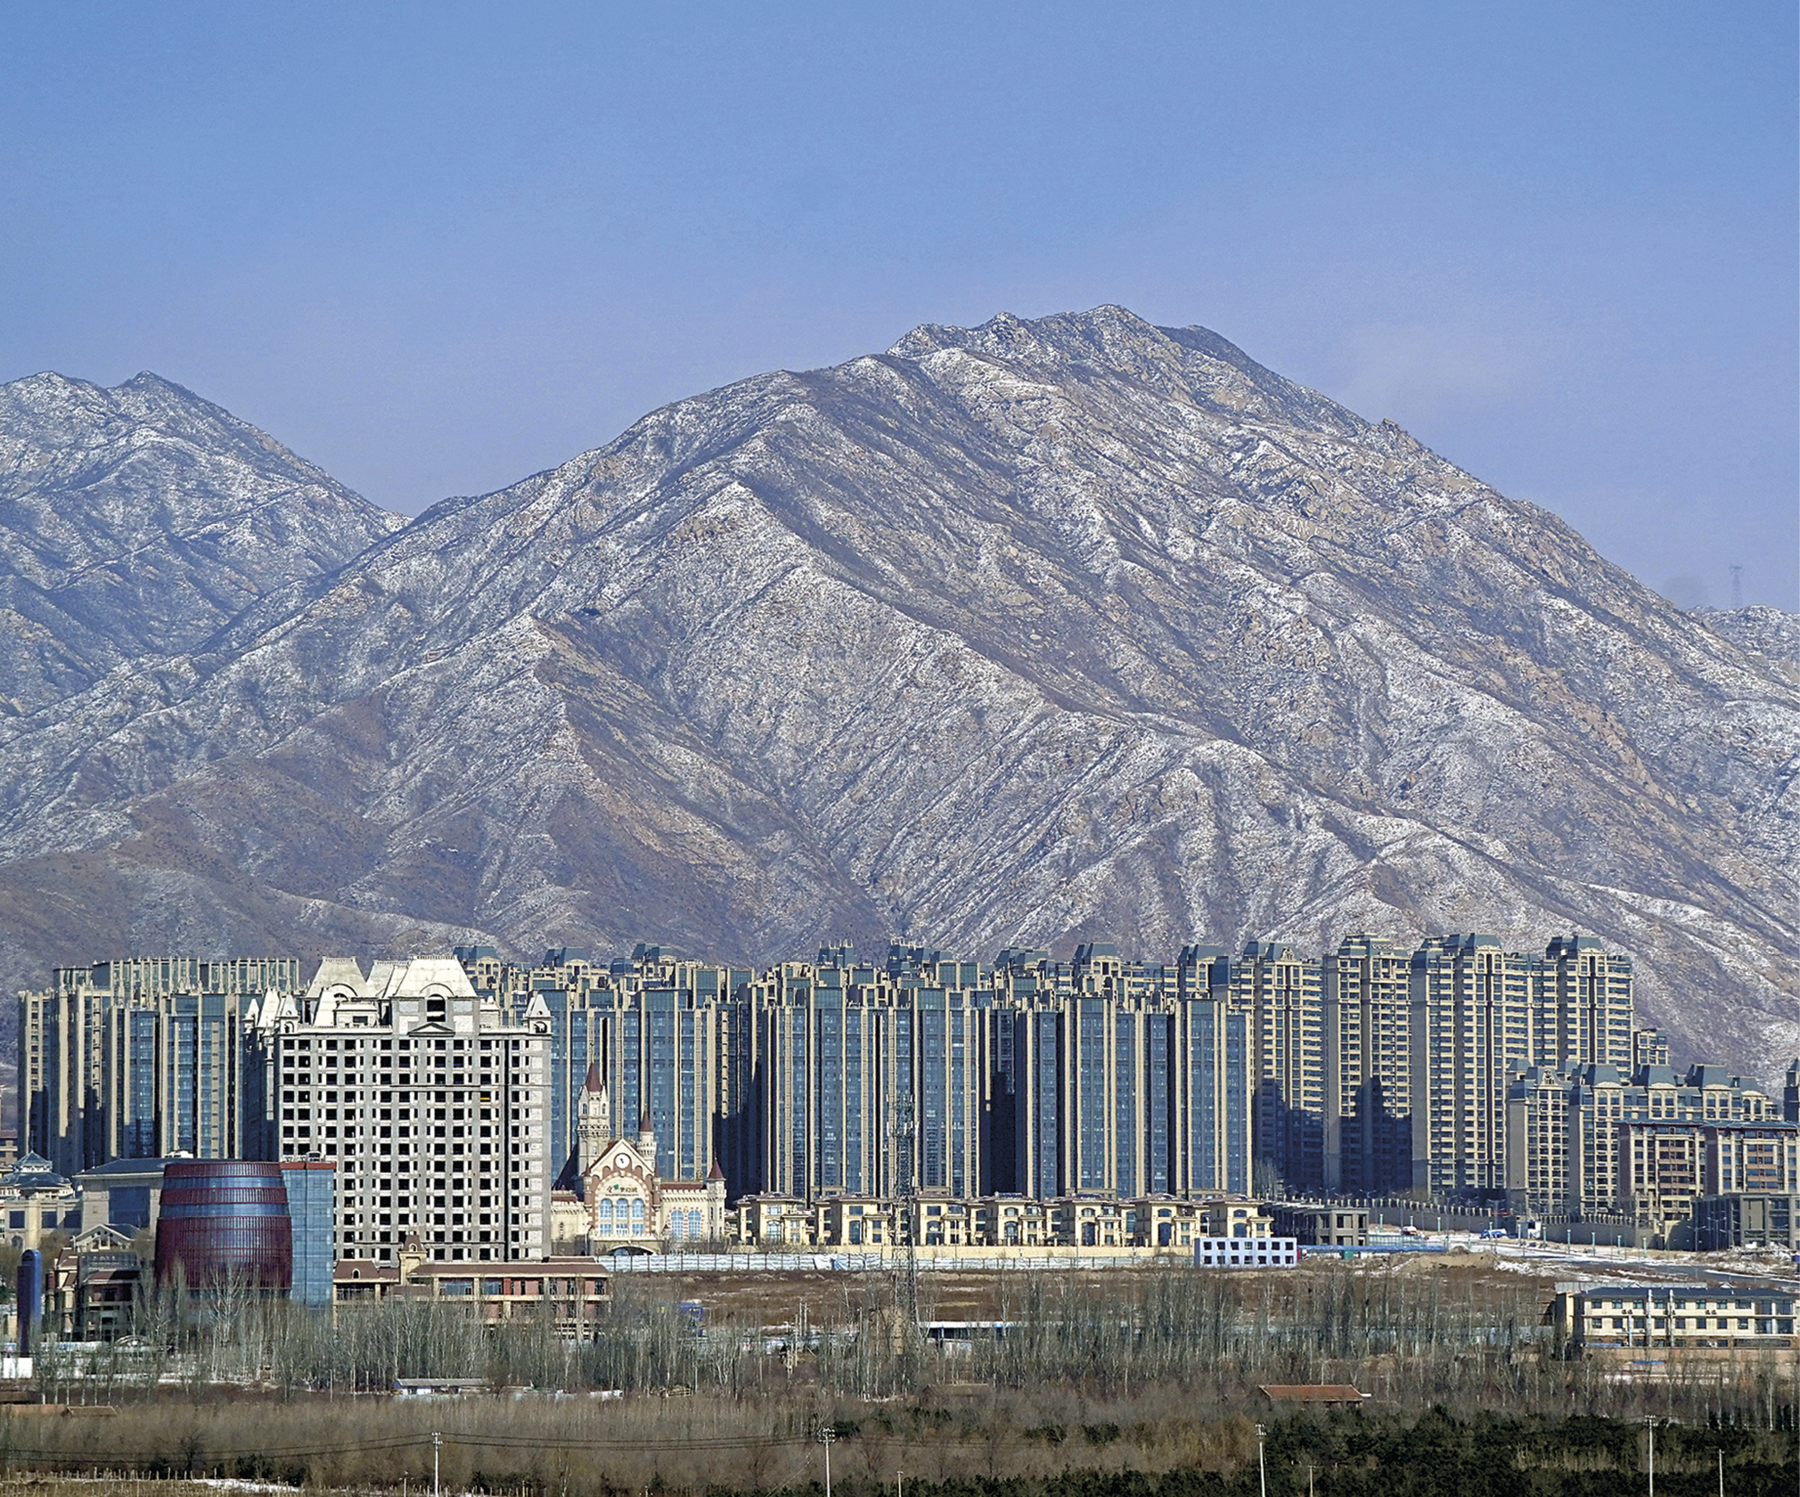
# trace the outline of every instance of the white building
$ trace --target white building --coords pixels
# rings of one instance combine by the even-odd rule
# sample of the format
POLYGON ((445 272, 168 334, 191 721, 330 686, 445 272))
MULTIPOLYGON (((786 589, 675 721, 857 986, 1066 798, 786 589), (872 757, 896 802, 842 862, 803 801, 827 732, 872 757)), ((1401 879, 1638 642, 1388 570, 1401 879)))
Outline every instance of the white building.
POLYGON ((500 1261, 539 1258, 548 1253, 551 1167, 547 1114, 550 1018, 537 999, 516 1020, 477 997, 461 965, 450 956, 375 963, 367 977, 351 959, 324 960, 302 997, 272 993, 251 1013, 249 1026, 262 1062, 264 1157, 285 1160, 323 1158, 337 1161, 336 1257, 393 1263, 410 1234, 431 1261, 500 1261))
POLYGON ((1292 1267, 1297 1265, 1299 1257, 1297 1239, 1284 1237, 1233 1238, 1208 1236, 1195 1239, 1193 1247, 1195 1266, 1200 1267, 1292 1267))

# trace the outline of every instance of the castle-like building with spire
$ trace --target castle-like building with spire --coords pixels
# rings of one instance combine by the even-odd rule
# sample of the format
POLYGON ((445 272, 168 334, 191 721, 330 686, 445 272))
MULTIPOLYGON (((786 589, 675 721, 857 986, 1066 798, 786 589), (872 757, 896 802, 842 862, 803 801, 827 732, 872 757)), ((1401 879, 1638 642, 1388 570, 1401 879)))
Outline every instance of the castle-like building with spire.
POLYGON ((725 1175, 716 1161, 703 1181, 659 1178, 655 1132, 648 1109, 641 1114, 634 1137, 614 1132, 609 1092, 597 1065, 590 1065, 577 1104, 577 1145, 551 1198, 551 1237, 555 1253, 594 1255, 720 1244, 727 1235, 725 1175))

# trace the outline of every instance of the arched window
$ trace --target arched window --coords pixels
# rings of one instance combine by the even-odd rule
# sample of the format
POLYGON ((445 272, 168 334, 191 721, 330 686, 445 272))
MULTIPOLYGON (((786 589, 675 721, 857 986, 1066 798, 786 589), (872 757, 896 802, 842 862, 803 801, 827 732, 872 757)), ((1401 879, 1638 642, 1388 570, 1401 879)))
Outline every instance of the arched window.
POLYGON ((698 1208, 688 1210, 688 1234, 690 1239, 697 1240, 703 1236, 703 1213, 698 1208))
POLYGON ((645 1223, 645 1204, 642 1198, 634 1198, 631 1203, 631 1226, 633 1231, 639 1233, 643 1231, 645 1223))
POLYGON ((609 1199, 602 1199, 599 1203, 597 1211, 597 1219, 602 1225, 611 1226, 614 1210, 613 1202, 609 1199))
POLYGON ((679 1240, 685 1236, 686 1212, 677 1210, 670 1213, 669 1235, 674 1239, 679 1240))

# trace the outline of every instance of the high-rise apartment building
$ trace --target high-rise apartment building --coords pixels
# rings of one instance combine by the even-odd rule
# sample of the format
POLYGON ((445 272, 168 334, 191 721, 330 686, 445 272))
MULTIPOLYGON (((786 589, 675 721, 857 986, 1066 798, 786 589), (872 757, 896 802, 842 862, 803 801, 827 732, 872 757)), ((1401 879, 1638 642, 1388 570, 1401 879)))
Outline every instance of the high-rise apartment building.
POLYGON ((1021 987, 1016 972, 1006 980, 1009 1000, 996 1010, 995 1033, 1007 1041, 1004 1088, 1015 1125, 1015 1175, 999 1187, 1042 1199, 1081 1193, 1131 1196, 1159 1193, 1191 1195, 1251 1189, 1251 1013, 1231 1003, 1231 964, 1217 948, 1189 947, 1173 969, 1149 969, 1119 961, 1110 946, 1082 947, 1065 984, 1046 971, 1039 986, 1021 987))
POLYGON ((1609 1065, 1628 1072, 1634 1067, 1634 1001, 1632 964, 1629 957, 1606 950, 1598 939, 1579 936, 1559 936, 1551 940, 1542 959, 1533 964, 1531 1012, 1532 1063, 1560 1070, 1583 1065, 1609 1065))
POLYGON ((1130 1196, 1149 1188, 1139 1183, 1153 1173, 1166 1182, 1168 1171, 1166 1135, 1169 1028, 1168 1015, 1106 994, 1072 995, 1062 1003, 1058 1087, 1062 1101, 1060 1177, 1064 1193, 1106 1193, 1130 1196), (1157 1109, 1151 1103, 1154 1089, 1165 1121, 1154 1155, 1146 1124, 1157 1109))
POLYGON ((883 1194, 898 1191, 912 1159, 898 1160, 889 1109, 897 1100, 890 1087, 910 1099, 914 1094, 910 1064, 896 1068, 896 1054, 911 1058, 913 1037, 891 990, 870 970, 785 964, 764 984, 751 984, 748 1001, 756 1003, 760 1075, 758 1115, 767 1119, 756 1179, 770 1192, 807 1198, 829 1192, 883 1194))
MULTIPOLYGON (((1513 1159, 1511 1142, 1555 1135, 1564 1124, 1548 1125, 1546 1095, 1576 1068, 1600 1066, 1627 1077, 1642 1063, 1667 1060, 1666 1042, 1657 1032, 1635 1030, 1632 962, 1591 937, 1557 936, 1540 956, 1504 952, 1494 936, 1433 937, 1422 944, 1410 963, 1414 1188, 1434 1194, 1492 1193, 1503 1187, 1517 1199, 1581 1188, 1582 1169, 1572 1164, 1566 1173, 1541 1149, 1526 1159, 1513 1159), (1509 1094, 1523 1109, 1508 1129, 1509 1094)), ((1577 1147, 1581 1136, 1578 1128, 1569 1133, 1570 1147, 1577 1147)))
POLYGON ((1049 1199, 1068 1192, 1064 1182, 1063 1036, 1066 1026, 1065 1015, 1056 1008, 1038 1003, 1027 1007, 1002 1009, 1000 1022, 1011 1026, 1010 1069, 1007 1078, 1015 1121, 1015 1178, 999 1182, 1000 1188, 1038 1199, 1049 1199))
POLYGON ((647 1108, 654 1123, 660 1176, 672 1180, 704 1180, 716 1162, 741 1181, 755 1174, 748 1161, 731 1156, 739 1143, 736 1114, 750 1088, 755 1049, 741 1035, 743 1010, 735 1001, 756 974, 677 959, 657 947, 640 945, 631 958, 600 964, 573 948, 552 949, 537 967, 526 970, 507 966, 488 948, 459 948, 457 954, 477 994, 518 1018, 532 1001, 542 1001, 551 1021, 550 1128, 553 1156, 573 1157, 581 1091, 590 1066, 598 1066, 618 1116, 634 1120, 647 1108))
POLYGON ((1521 1216, 1563 1216, 1577 1214, 1579 1207, 1571 1208, 1569 1150, 1572 1078, 1547 1067, 1532 1067, 1510 1083, 1507 1096, 1505 1165, 1508 1205, 1521 1216))
POLYGON ((762 1149, 754 1188, 807 1198, 830 1192, 893 1194, 915 1189, 943 1190, 959 1196, 979 1194, 990 1082, 992 1037, 990 994, 956 984, 962 973, 957 963, 931 964, 930 970, 879 971, 864 967, 789 963, 748 985, 745 995, 757 1039, 755 1114, 760 1123, 762 1149))
POLYGON ((552 1161, 548 1118, 550 1021, 546 1005, 534 997, 518 1019, 477 996, 459 962, 447 957, 376 963, 367 977, 349 960, 325 960, 303 995, 271 995, 255 1016, 250 1040, 261 1083, 263 1156, 283 1160, 336 1160, 336 1257, 391 1262, 410 1235, 433 1260, 482 1261, 540 1257, 548 1250, 552 1161))
POLYGON ((1800 1190, 1800 1153, 1795 1140, 1800 1128, 1778 1121, 1713 1123, 1634 1120, 1621 1123, 1617 1131, 1621 1209, 1639 1224, 1665 1234, 1689 1222, 1702 1197, 1732 1194, 1790 1197, 1800 1190))
POLYGON ((70 1175, 106 1162, 101 1113, 104 1018, 111 994, 97 993, 83 985, 71 990, 58 984, 52 991, 19 995, 19 1045, 18 1130, 20 1150, 48 1159, 59 1173, 70 1175))
MULTIPOLYGON (((976 1195, 981 1181, 980 1150, 988 1075, 988 1007, 975 989, 949 986, 902 987, 899 1011, 903 1016, 910 996, 916 1071, 914 1151, 911 1166, 921 1189, 947 1191, 956 1196, 976 1195)), ((896 1094, 906 1085, 897 1054, 892 1077, 896 1094)), ((902 1033, 909 1027, 903 1017, 895 1028, 902 1033)))
POLYGON ((1361 934, 1347 937, 1324 965, 1325 1133, 1325 1186, 1328 1191, 1379 1195, 1403 1193, 1412 1186, 1410 1003, 1408 959, 1383 938, 1361 934))
POLYGON ((1413 1190, 1436 1196, 1499 1193, 1505 1189, 1506 1104, 1511 1081, 1531 1065, 1530 1020, 1531 958, 1505 952, 1496 936, 1474 934, 1427 938, 1409 962, 1413 1190))
POLYGON ((1218 947, 1185 947, 1177 964, 1170 1047, 1173 1070, 1170 1117, 1172 1194, 1192 1196, 1223 1192, 1247 1194, 1253 1189, 1253 1111, 1251 1015, 1231 1002, 1230 962, 1218 947))
POLYGON ((1272 1168, 1291 1193, 1316 1193, 1325 1182, 1325 1052, 1322 963, 1288 944, 1252 942, 1231 972, 1231 1003, 1249 1017, 1253 1145, 1257 1166, 1272 1168))
POLYGON ((55 969, 49 991, 20 994, 20 1147, 35 1150, 68 1174, 119 1158, 159 1157, 181 1152, 204 1158, 240 1157, 245 1149, 243 1079, 240 1073, 242 1024, 248 1003, 265 992, 297 990, 300 963, 290 958, 245 958, 211 961, 189 957, 136 958, 55 969))
POLYGON ((201 1158, 240 1158, 243 1152, 241 1055, 244 1014, 255 998, 236 993, 179 993, 107 1007, 103 1017, 102 1107, 99 1127, 106 1158, 161 1157, 183 1152, 201 1158))
POLYGON ((252 957, 206 959, 189 956, 131 957, 53 970, 52 990, 73 991, 83 987, 95 993, 107 993, 116 1001, 201 993, 256 994, 297 989, 301 983, 302 963, 292 957, 252 957))
MULTIPOLYGON (((699 992, 690 987, 656 986, 633 992, 614 992, 611 1010, 597 1004, 588 1011, 598 1022, 603 1054, 599 1065, 619 1117, 636 1118, 647 1112, 655 1129, 658 1175, 669 1180, 705 1180, 714 1162, 715 1120, 720 1110, 721 1050, 721 1007, 715 998, 716 989, 699 992)), ((566 1099, 558 1087, 558 1108, 566 1099)))
POLYGON ((1712 1124, 1706 1129, 1701 1186, 1706 1196, 1741 1194, 1765 1196, 1800 1194, 1800 1127, 1769 1118, 1759 1121, 1740 1121, 1712 1124))

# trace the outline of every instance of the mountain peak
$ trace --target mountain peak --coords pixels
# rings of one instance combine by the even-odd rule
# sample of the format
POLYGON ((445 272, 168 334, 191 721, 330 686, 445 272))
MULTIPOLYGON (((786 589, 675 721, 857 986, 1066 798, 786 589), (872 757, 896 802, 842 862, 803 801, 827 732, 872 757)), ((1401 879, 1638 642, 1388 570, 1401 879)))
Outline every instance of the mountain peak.
POLYGON ((889 356, 921 361, 953 349, 1020 370, 1035 370, 1056 376, 1086 370, 1132 379, 1163 395, 1172 395, 1239 418, 1290 422, 1337 436, 1363 431, 1369 424, 1342 406, 1267 369, 1226 338, 1204 327, 1158 327, 1121 305, 1104 304, 1084 312, 1053 314, 1029 320, 1004 312, 975 328, 928 324, 914 329, 888 349, 889 356))
POLYGON ((147 370, 110 389, 49 371, 0 386, 0 588, 15 616, 12 636, 0 653, 0 696, 27 711, 89 684, 124 658, 191 649, 266 594, 340 565, 402 525, 230 412, 147 370))
POLYGON ((149 370, 143 370, 113 389, 117 390, 154 393, 219 410, 224 409, 198 395, 190 389, 149 370))
POLYGON ((1005 358, 1047 359, 1096 358, 1110 363, 1124 347, 1144 348, 1168 341, 1160 329, 1121 306, 1106 304, 1081 313, 1060 313, 1030 320, 1004 310, 973 329, 941 324, 921 324, 892 345, 888 351, 894 357, 917 359, 948 349, 959 348, 1005 358))
POLYGON ((222 410, 187 389, 148 370, 110 387, 52 370, 46 370, 0 385, 0 407, 23 400, 89 402, 97 400, 111 406, 132 395, 155 395, 214 410, 222 410))

